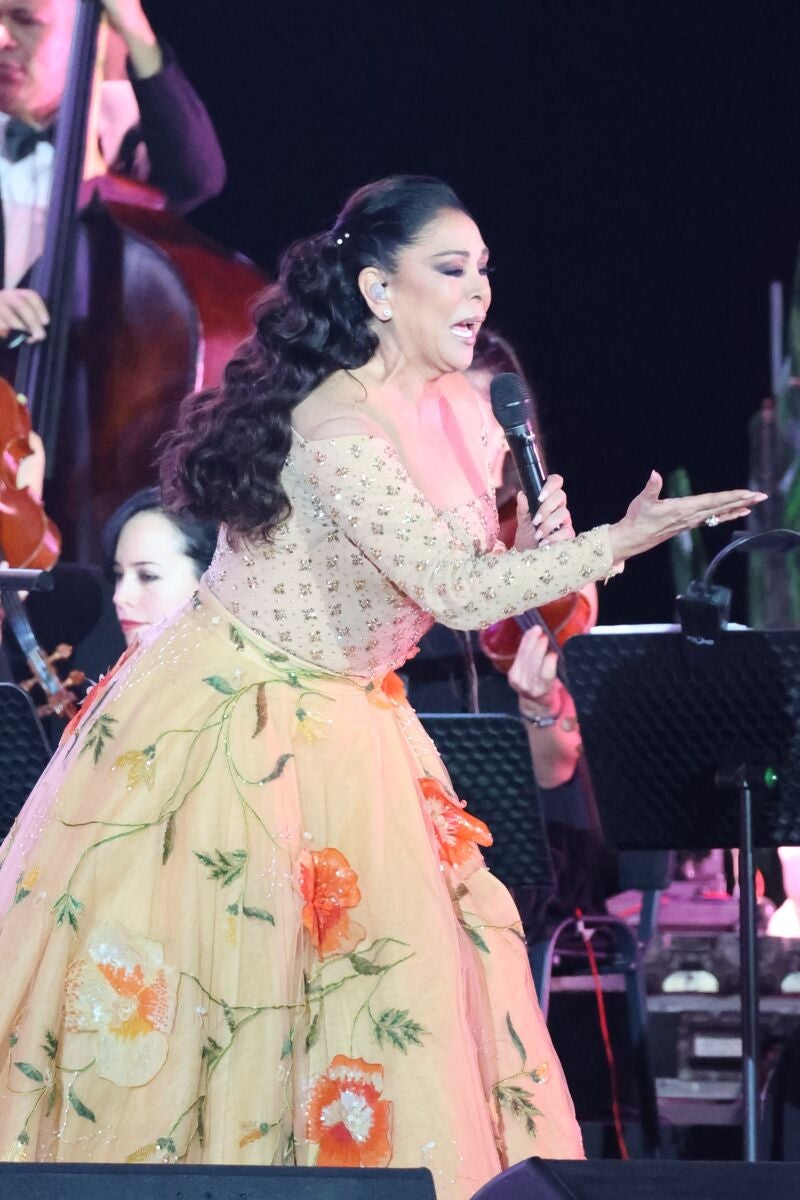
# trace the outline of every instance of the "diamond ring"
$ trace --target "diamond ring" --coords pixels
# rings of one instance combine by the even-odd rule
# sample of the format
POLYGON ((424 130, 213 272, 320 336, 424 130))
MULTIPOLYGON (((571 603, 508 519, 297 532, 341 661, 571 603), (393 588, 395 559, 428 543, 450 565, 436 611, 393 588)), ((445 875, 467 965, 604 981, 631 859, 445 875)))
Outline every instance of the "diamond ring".
POLYGON ((705 525, 712 528, 717 526, 720 522, 719 518, 716 514, 712 514, 712 515, 705 519, 705 525))

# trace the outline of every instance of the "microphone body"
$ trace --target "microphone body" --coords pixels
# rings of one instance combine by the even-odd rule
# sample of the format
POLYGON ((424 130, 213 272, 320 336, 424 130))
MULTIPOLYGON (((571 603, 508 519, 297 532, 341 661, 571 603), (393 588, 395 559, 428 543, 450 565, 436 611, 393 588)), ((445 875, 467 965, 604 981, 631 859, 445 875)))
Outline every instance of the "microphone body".
POLYGON ((538 450, 533 421, 533 404, 518 374, 502 373, 491 379, 490 394, 493 413, 503 430, 520 479, 521 486, 527 498, 531 516, 536 512, 546 476, 538 450))

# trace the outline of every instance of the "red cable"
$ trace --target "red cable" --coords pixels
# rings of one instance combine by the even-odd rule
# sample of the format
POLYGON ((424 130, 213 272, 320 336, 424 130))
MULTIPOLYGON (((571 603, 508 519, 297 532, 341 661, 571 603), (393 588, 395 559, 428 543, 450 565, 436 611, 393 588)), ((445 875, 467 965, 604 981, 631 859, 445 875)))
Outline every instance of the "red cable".
POLYGON ((627 1161, 630 1157, 624 1135, 619 1098, 618 1075, 608 1025, 602 982, 591 940, 584 924, 582 910, 576 909, 576 926, 584 944, 593 980, 598 1010, 599 1021, 610 1078, 612 1115, 621 1159, 627 1161))

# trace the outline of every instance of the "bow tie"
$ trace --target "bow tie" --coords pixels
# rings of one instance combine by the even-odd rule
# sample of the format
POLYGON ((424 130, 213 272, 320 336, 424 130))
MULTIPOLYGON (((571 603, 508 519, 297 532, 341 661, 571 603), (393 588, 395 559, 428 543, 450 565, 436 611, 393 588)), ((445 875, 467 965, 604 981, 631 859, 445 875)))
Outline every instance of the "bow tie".
POLYGON ((43 129, 38 129, 24 122, 19 118, 11 117, 6 126, 4 145, 4 154, 7 159, 15 163, 24 159, 34 152, 39 142, 53 142, 55 130, 53 124, 43 129))

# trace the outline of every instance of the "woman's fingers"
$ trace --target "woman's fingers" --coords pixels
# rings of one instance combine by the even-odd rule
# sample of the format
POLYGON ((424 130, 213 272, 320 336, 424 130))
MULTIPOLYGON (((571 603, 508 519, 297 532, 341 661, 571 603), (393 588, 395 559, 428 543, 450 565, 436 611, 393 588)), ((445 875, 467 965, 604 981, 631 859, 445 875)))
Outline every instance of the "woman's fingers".
POLYGON ((537 626, 525 632, 521 641, 515 659, 508 676, 510 685, 521 695, 531 700, 540 702, 548 696, 552 688, 557 672, 557 656, 550 648, 549 640, 544 630, 537 626))
POLYGON ((737 489, 672 499, 659 499, 661 479, 654 471, 644 488, 631 503, 624 519, 609 528, 614 560, 621 561, 651 548, 685 530, 695 528, 713 517, 712 524, 735 520, 747 515, 753 505, 762 503, 767 497, 764 493, 746 489, 737 489))
POLYGON ((517 494, 517 527, 514 544, 516 549, 522 551, 537 547, 537 533, 530 515, 528 502, 524 493, 520 490, 517 494))
POLYGON ((754 504, 762 503, 766 498, 766 494, 745 489, 739 489, 732 491, 705 494, 697 496, 684 498, 682 502, 693 516, 697 515, 703 518, 712 515, 716 515, 721 518, 724 514, 740 510, 754 504))
POLYGON ((548 502, 555 493, 562 492, 564 482, 563 477, 557 474, 548 475, 538 499, 540 508, 548 502))
POLYGON ((567 498, 563 488, 563 480, 559 475, 549 476, 541 492, 539 505, 533 519, 537 534, 537 545, 546 544, 551 541, 561 541, 574 537, 572 521, 567 505, 567 498))

